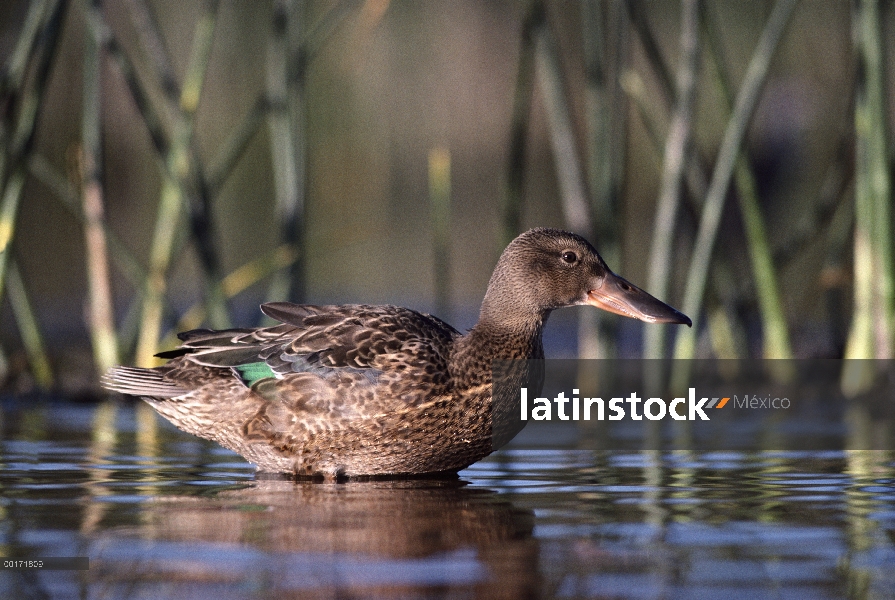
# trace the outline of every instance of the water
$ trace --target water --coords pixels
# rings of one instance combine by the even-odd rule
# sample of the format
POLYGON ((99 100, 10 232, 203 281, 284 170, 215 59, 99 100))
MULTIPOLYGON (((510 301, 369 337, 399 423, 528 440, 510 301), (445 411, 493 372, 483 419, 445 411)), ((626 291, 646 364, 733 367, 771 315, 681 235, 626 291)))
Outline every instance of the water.
POLYGON ((618 452, 529 446, 525 439, 464 471, 455 479, 363 482, 323 484, 256 478, 252 467, 230 452, 175 430, 138 403, 80 405, 7 401, 3 403, 0 451, 0 555, 19 558, 88 556, 91 568, 85 571, 0 570, 0 597, 9 598, 460 598, 807 598, 895 598, 895 454, 882 451, 822 452, 618 452))

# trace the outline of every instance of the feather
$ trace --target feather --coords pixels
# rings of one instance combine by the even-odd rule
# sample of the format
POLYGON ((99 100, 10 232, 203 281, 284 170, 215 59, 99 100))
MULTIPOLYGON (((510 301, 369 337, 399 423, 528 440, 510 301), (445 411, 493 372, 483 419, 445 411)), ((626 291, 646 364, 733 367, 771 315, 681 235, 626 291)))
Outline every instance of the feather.
POLYGON ((102 383, 107 389, 130 395, 144 396, 162 398, 170 398, 187 394, 189 390, 171 381, 166 380, 162 372, 151 369, 118 366, 111 369, 102 377, 102 383))

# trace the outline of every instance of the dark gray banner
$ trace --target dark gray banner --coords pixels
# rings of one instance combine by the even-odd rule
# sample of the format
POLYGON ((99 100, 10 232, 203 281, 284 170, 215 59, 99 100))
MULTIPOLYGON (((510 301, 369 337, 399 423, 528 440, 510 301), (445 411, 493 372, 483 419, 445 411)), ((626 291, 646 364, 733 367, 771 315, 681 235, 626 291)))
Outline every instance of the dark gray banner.
POLYGON ((493 428, 495 449, 503 446, 519 433, 526 444, 548 445, 562 439, 564 444, 613 449, 748 450, 807 450, 892 449, 895 445, 895 361, 816 359, 794 360, 670 360, 616 359, 590 360, 502 361, 494 363, 493 428))

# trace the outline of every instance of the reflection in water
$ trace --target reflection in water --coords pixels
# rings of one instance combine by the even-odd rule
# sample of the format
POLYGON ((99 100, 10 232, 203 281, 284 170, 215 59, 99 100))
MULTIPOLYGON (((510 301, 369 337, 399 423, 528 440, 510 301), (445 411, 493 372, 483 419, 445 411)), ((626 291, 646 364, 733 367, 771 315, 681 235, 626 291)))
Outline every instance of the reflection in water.
POLYGON ((467 597, 758 598, 886 598, 895 596, 895 461, 891 452, 770 452, 616 451, 525 447, 524 440, 467 470, 457 479, 354 482, 328 485, 255 478, 251 467, 229 452, 163 425, 153 432, 131 406, 28 405, 3 403, 0 449, 0 555, 20 557, 89 556, 91 570, 43 572, 0 571, 0 597, 167 598, 467 597))
MULTIPOLYGON (((325 484, 270 480, 253 481, 240 489, 223 491, 210 497, 165 497, 143 504, 143 525, 137 530, 117 529, 102 536, 92 545, 95 568, 90 573, 91 583, 130 589, 159 579, 200 586, 241 582, 259 592, 275 592, 279 598, 292 591, 317 592, 328 597, 334 587, 359 595, 390 596, 436 588, 472 591, 494 598, 526 598, 536 589, 537 548, 531 537, 533 514, 516 508, 493 492, 470 488, 461 480, 444 481, 418 480, 325 484)), ((155 582, 162 592, 169 583, 155 582)))
POLYGON ((534 535, 540 546, 540 565, 548 596, 589 597, 596 595, 632 598, 696 597, 715 598, 895 598, 895 464, 892 453, 868 451, 813 453, 809 452, 711 453, 641 451, 634 453, 581 451, 515 450, 506 452, 500 461, 475 466, 465 473, 482 485, 511 486, 515 506, 533 509, 537 515, 534 535))

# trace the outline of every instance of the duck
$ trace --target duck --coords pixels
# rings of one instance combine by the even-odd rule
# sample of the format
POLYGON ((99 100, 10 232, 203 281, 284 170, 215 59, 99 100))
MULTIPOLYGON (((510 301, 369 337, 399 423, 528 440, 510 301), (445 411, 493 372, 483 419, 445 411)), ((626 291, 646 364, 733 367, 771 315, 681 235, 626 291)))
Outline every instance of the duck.
POLYGON ((327 481, 369 477, 395 477, 457 472, 484 458, 518 433, 526 422, 508 417, 508 402, 495 395, 491 368, 498 361, 543 364, 542 331, 553 309, 587 304, 615 314, 647 322, 693 325, 687 316, 613 273, 591 244, 578 234, 551 228, 536 228, 519 235, 503 251, 488 282, 477 323, 465 335, 434 315, 392 305, 318 305, 275 302, 261 304, 261 312, 280 323, 274 326, 220 330, 198 329, 179 334, 182 345, 156 355, 168 362, 155 368, 113 367, 102 377, 101 384, 109 391, 140 397, 174 425, 191 434, 211 440, 243 456, 262 473, 278 473, 297 478, 321 478, 327 481))

